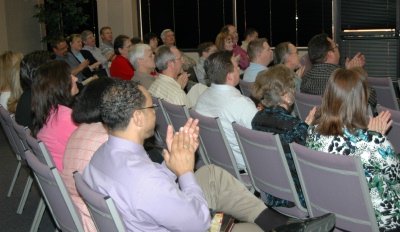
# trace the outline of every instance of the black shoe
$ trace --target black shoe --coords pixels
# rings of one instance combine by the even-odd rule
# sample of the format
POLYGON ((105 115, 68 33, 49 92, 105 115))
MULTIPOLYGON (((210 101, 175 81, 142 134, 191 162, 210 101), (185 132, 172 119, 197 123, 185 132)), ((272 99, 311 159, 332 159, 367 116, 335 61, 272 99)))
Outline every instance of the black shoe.
POLYGON ((272 232, 327 232, 331 230, 334 226, 335 224, 335 214, 331 213, 329 213, 319 217, 317 217, 304 220, 298 219, 289 220, 286 224, 277 227, 272 230, 272 232))

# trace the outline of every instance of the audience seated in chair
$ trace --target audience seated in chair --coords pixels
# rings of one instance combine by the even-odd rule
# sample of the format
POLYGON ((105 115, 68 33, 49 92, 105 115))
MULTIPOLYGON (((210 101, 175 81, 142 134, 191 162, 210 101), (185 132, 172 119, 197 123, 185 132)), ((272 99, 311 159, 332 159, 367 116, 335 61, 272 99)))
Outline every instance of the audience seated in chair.
POLYGON ((232 37, 233 48, 232 50, 235 56, 239 58, 238 65, 241 70, 245 70, 249 67, 250 63, 250 60, 246 50, 243 49, 237 44, 239 39, 237 29, 234 25, 228 24, 222 27, 220 32, 230 34, 232 37))
POLYGON ((32 104, 31 106, 33 122, 33 126, 32 135, 44 142, 53 158, 57 169, 61 172, 63 168, 62 160, 67 142, 70 136, 77 126, 73 121, 71 116, 72 112, 71 108, 75 96, 79 91, 76 83, 78 78, 71 74, 71 70, 67 62, 55 60, 41 65, 36 73, 36 77, 33 81, 32 88, 32 104))
POLYGON ((90 52, 96 60, 101 62, 102 68, 104 68, 107 74, 107 76, 110 76, 109 67, 108 67, 110 59, 110 58, 105 57, 101 52, 101 50, 97 47, 96 46, 96 42, 95 37, 92 31, 88 30, 84 30, 81 34, 82 42, 84 45, 82 49, 82 50, 86 50, 90 52))
POLYGON ((309 135, 307 139, 307 146, 312 149, 330 153, 351 156, 360 156, 365 173, 366 180, 368 184, 372 203, 379 226, 380 231, 400 231, 400 225, 398 215, 399 207, 398 203, 400 199, 398 195, 400 189, 399 174, 400 169, 399 158, 395 153, 392 145, 384 134, 390 126, 392 122, 389 112, 382 112, 375 118, 370 117, 369 124, 366 118, 369 93, 369 89, 367 81, 367 73, 361 68, 357 68, 346 69, 338 69, 334 71, 328 81, 320 109, 315 116, 314 125, 309 131, 309 135))
POLYGON ((239 83, 240 70, 237 62, 232 52, 230 51, 218 51, 210 56, 205 62, 205 69, 209 78, 212 82, 211 86, 200 96, 194 108, 199 113, 208 117, 219 117, 227 138, 234 154, 239 170, 245 170, 245 166, 243 158, 231 125, 234 120, 239 124, 248 128, 251 128, 251 121, 258 110, 252 100, 242 95, 239 90, 234 87, 239 83))
MULTIPOLYGON (((39 51, 34 51, 26 55, 21 62, 20 69, 20 84, 23 91, 18 101, 15 114, 15 119, 18 124, 23 126, 27 126, 32 132, 33 126, 31 115, 31 105, 32 93, 31 88, 33 80, 36 79, 36 72, 39 67, 43 64, 51 60, 51 54, 46 51, 37 50, 39 51)), ((64 40, 65 44, 66 46, 66 42, 64 40)))
POLYGON ((85 204, 76 189, 73 177, 73 172, 76 171, 82 173, 92 157, 94 153, 108 138, 107 132, 101 122, 100 107, 101 96, 104 90, 114 82, 114 79, 110 78, 101 78, 91 82, 83 89, 82 93, 78 96, 77 100, 72 109, 72 118, 79 126, 70 136, 66 145, 63 160, 63 168, 61 175, 72 199, 77 207, 82 218, 82 221, 85 231, 96 231, 96 228, 85 204))
POLYGON ((111 64, 110 71, 111 76, 114 77, 124 80, 126 80, 130 81, 134 75, 134 69, 132 65, 129 61, 128 58, 128 54, 132 46, 132 44, 128 36, 124 35, 118 35, 114 42, 114 51, 116 55, 113 60, 111 64))
MULTIPOLYGON (((291 174, 302 206, 306 207, 300 183, 290 150, 289 143, 294 142, 305 145, 306 141, 308 125, 312 122, 316 108, 314 107, 311 111, 305 122, 291 115, 294 101, 294 78, 293 71, 281 64, 279 64, 259 73, 255 82, 252 86, 253 92, 253 96, 260 100, 262 108, 254 117, 252 121, 252 128, 255 130, 273 133, 279 135, 291 174)), ((267 205, 275 207, 289 207, 293 206, 293 202, 277 198, 267 193, 267 205)))
POLYGON ((10 89, 11 90, 9 78, 11 76, 11 72, 15 64, 21 60, 22 60, 23 56, 23 54, 19 52, 5 51, 4 53, 0 55, 0 103, 7 111, 8 109, 7 103, 11 93, 10 89))
POLYGON ((184 62, 180 52, 175 46, 163 45, 158 47, 156 51, 155 60, 157 68, 160 72, 158 79, 153 83, 149 89, 149 91, 152 95, 156 97, 161 98, 173 104, 180 105, 185 105, 189 108, 192 107, 190 102, 186 94, 183 89, 184 89, 188 81, 188 74, 185 72, 183 72, 182 66, 184 62))
POLYGON ((113 39, 112 29, 110 27, 106 26, 100 29, 100 35, 101 39, 99 42, 99 48, 101 51, 102 55, 111 61, 115 58, 115 54, 114 50, 113 39))
MULTIPOLYGON (((303 75, 300 90, 303 93, 317 95, 324 95, 325 88, 327 84, 329 78, 333 71, 341 67, 339 65, 340 54, 338 46, 327 34, 323 33, 314 36, 308 43, 308 54, 311 62, 313 66, 303 75)), ((365 63, 365 56, 359 52, 352 59, 346 58, 345 65, 346 68, 355 67, 363 67, 365 63)), ((368 101, 371 106, 375 107, 377 103, 375 90, 371 89, 370 97, 368 101)))
MULTIPOLYGON (((175 46, 175 41, 176 43, 175 37, 175 33, 170 29, 167 29, 163 30, 160 36, 162 41, 164 45, 171 46, 175 46)), ((196 65, 196 62, 191 58, 181 51, 179 49, 180 55, 182 57, 183 65, 182 64, 183 71, 187 71, 192 67, 196 65)))
POLYGON ((248 47, 248 45, 252 40, 257 39, 259 34, 257 30, 253 28, 247 28, 244 32, 243 38, 244 36, 244 41, 242 41, 241 48, 246 51, 247 51, 248 47))
POLYGON ((289 219, 270 210, 238 181, 222 169, 212 165, 204 166, 193 174, 195 151, 199 145, 198 138, 199 129, 197 125, 198 121, 190 119, 180 131, 174 134, 171 125, 168 129, 167 147, 164 151, 164 157, 165 161, 161 164, 151 162, 143 147, 144 140, 153 135, 155 122, 155 109, 150 95, 145 88, 132 82, 117 81, 104 92, 101 102, 101 114, 103 122, 108 127, 109 139, 95 153, 82 175, 84 180, 93 190, 105 195, 109 195, 114 201, 129 231, 163 230, 168 231, 205 231, 209 229, 210 223, 210 209, 227 213, 244 222, 254 223, 266 232, 274 228, 276 232, 302 228, 315 229, 326 227, 332 228, 334 221, 334 214, 328 214, 321 218, 305 222, 285 224, 289 219))
POLYGON ((197 83, 201 83, 207 86, 210 86, 211 82, 209 78, 208 78, 204 69, 204 63, 207 58, 212 54, 217 51, 217 48, 215 44, 211 42, 206 42, 198 45, 197 50, 197 51, 199 55, 199 63, 195 66, 188 70, 188 73, 190 73, 189 79, 192 81, 197 83))
POLYGON ((131 49, 128 55, 128 58, 135 70, 134 76, 131 80, 137 82, 143 86, 148 90, 157 78, 158 76, 154 73, 155 65, 155 58, 152 49, 149 45, 145 44, 137 44, 131 49))
POLYGON ((294 76, 295 90, 299 92, 300 92, 300 88, 302 79, 301 78, 303 75, 305 68, 305 67, 300 64, 300 58, 298 50, 292 43, 288 42, 282 42, 275 46, 274 53, 274 64, 283 64, 292 70, 294 76))
POLYGON ((273 52, 270 47, 267 40, 264 38, 260 38, 254 40, 250 42, 248 48, 248 52, 250 59, 251 60, 250 65, 245 71, 243 76, 243 80, 247 82, 254 82, 258 73, 261 71, 269 69, 267 67, 273 60, 273 52))

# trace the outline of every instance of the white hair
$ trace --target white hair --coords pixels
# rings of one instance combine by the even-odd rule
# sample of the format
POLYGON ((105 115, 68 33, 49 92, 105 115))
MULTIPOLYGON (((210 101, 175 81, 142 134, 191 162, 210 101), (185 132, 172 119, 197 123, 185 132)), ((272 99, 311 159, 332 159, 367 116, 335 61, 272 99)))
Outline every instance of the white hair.
POLYGON ((136 71, 139 67, 139 64, 136 59, 143 58, 146 50, 151 50, 151 47, 147 44, 135 44, 131 49, 128 55, 128 58, 130 62, 133 66, 136 71))
POLYGON ((174 32, 170 29, 167 29, 163 30, 160 36, 162 40, 165 38, 167 32, 174 32))

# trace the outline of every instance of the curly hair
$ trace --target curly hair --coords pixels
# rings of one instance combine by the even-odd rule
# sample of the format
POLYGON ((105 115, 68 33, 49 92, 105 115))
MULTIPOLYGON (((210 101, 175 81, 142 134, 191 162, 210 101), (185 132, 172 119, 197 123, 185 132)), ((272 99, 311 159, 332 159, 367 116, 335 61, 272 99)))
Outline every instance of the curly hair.
POLYGON ((144 106, 146 99, 144 95, 135 82, 131 81, 115 80, 111 85, 106 88, 102 95, 101 100, 100 110, 101 116, 103 122, 107 127, 109 131, 124 130, 126 129, 132 117, 133 112, 138 109, 144 106))
POLYGON ((33 123, 33 128, 32 133, 35 138, 40 129, 47 123, 50 113, 58 113, 58 105, 61 105, 71 107, 74 99, 71 93, 72 84, 71 71, 70 66, 64 61, 55 60, 44 64, 40 66, 37 72, 36 77, 33 81, 32 86, 32 100, 31 107, 33 123))
POLYGON ((266 70, 259 72, 256 78, 256 81, 251 85, 252 93, 253 97, 260 101, 263 106, 268 107, 275 107, 282 103, 282 96, 287 93, 294 89, 294 75, 292 71, 287 67, 281 64, 278 64, 266 70))

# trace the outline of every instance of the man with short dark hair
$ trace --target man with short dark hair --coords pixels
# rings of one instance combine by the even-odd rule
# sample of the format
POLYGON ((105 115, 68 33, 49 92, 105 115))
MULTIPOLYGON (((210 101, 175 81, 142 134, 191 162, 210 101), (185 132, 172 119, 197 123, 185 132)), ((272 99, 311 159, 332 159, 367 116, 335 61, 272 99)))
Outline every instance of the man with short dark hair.
POLYGON ((251 61, 249 66, 245 71, 243 76, 243 80, 249 82, 255 82, 257 76, 259 72, 268 69, 267 66, 273 59, 273 52, 270 47, 267 40, 268 39, 262 38, 258 39, 255 39, 249 43, 248 50, 248 54, 250 58, 251 61))
POLYGON ((242 41, 242 43, 241 48, 246 51, 247 51, 248 45, 251 41, 258 38, 258 31, 256 29, 252 28, 247 28, 244 33, 244 39, 246 40, 242 41))
POLYGON ((101 117, 108 130, 109 138, 95 153, 82 175, 85 182, 94 190, 111 197, 115 203, 120 213, 128 231, 207 231, 210 226, 210 211, 224 212, 240 220, 248 223, 234 225, 236 231, 271 231, 310 231, 324 228, 331 229, 335 222, 335 214, 328 214, 317 220, 294 222, 287 224, 288 218, 267 208, 262 201, 254 196, 245 186, 223 169, 213 165, 207 165, 194 172, 195 152, 199 145, 198 136, 199 130, 197 126, 198 120, 189 119, 184 127, 174 134, 172 126, 168 126, 167 137, 167 147, 164 151, 164 160, 162 164, 154 163, 150 160, 143 146, 145 140, 153 135, 156 121, 156 107, 153 103, 150 95, 145 88, 132 82, 116 80, 114 84, 103 92, 101 103, 101 117))
MULTIPOLYGON (((309 58, 313 66, 303 75, 300 90, 303 93, 315 95, 323 95, 326 87, 327 82, 334 70, 341 67, 339 65, 340 56, 339 47, 327 34, 323 33, 314 36, 308 43, 308 52, 309 58)), ((358 66, 363 67, 365 63, 365 56, 358 52, 352 59, 346 58, 345 63, 346 68, 354 67, 358 66)), ((372 107, 375 107, 377 103, 375 90, 371 88, 369 103, 372 107)))
POLYGON ((232 51, 218 51, 211 55, 205 62, 204 67, 207 74, 211 81, 211 85, 199 98, 195 106, 195 110, 199 113, 209 117, 219 117, 223 128, 238 165, 239 170, 245 170, 245 163, 232 127, 231 123, 235 121, 239 124, 248 128, 251 129, 251 122, 254 116, 258 111, 253 101, 241 94, 239 90, 234 86, 238 85, 240 78, 240 70, 237 62, 233 55, 232 51))

